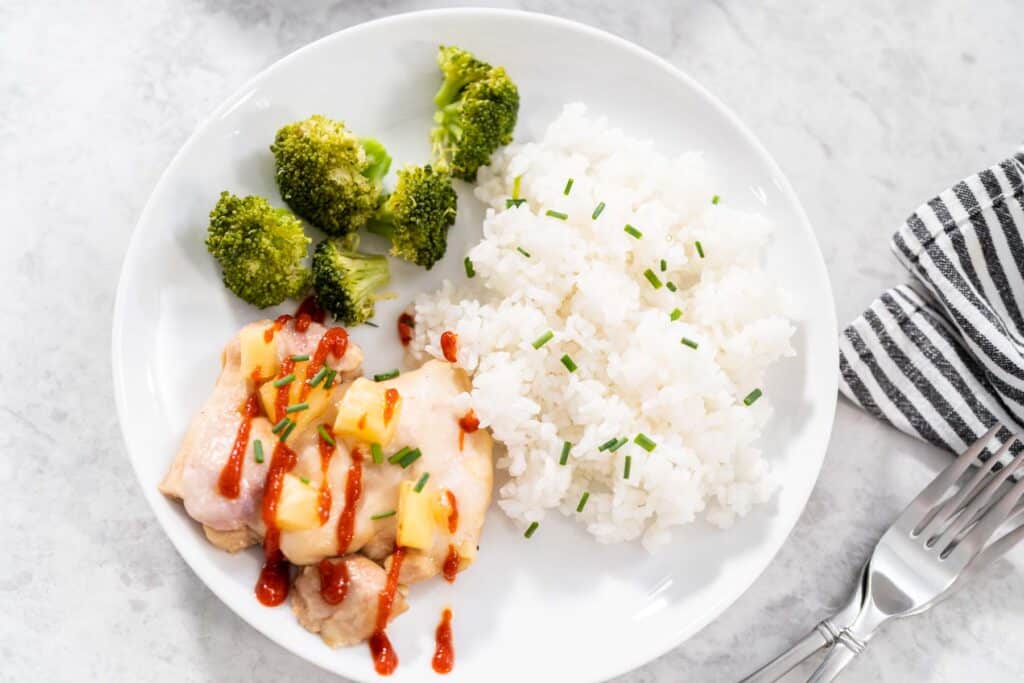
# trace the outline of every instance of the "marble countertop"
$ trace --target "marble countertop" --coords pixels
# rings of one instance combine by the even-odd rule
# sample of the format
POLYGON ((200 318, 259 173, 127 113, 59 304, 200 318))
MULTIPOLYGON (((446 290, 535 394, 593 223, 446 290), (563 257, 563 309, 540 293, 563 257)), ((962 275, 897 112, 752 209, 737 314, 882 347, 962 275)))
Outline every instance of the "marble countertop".
MULTIPOLYGON (((0 341, 5 347, 0 367, 0 487, 0 547, 0 681, 327 681, 336 679, 271 644, 219 602, 181 561, 146 506, 130 470, 114 414, 109 355, 113 294, 127 239, 157 178, 198 121, 248 77, 314 38, 369 19, 436 3, 292 0, 5 0, 0 6, 0 211, 8 240, 0 251, 0 341)), ((659 54, 693 75, 733 107, 773 153, 805 202, 831 273, 840 321, 852 319, 878 292, 905 277, 888 251, 888 235, 917 204, 957 179, 1008 155, 1022 139, 1024 53, 1020 49, 1021 6, 1013 0, 975 4, 944 0, 913 2, 643 2, 527 0, 500 4, 570 17, 619 34, 659 54)), ((790 643, 843 599, 870 546, 907 500, 942 466, 948 456, 895 432, 841 401, 822 477, 792 537, 756 584, 708 628, 677 649, 620 679, 623 683, 662 681, 733 681, 790 643)), ((844 681, 1012 681, 1024 679, 1024 664, 1003 635, 1024 633, 1024 565, 1020 554, 995 566, 956 598, 926 615, 891 626, 848 671, 844 681)))

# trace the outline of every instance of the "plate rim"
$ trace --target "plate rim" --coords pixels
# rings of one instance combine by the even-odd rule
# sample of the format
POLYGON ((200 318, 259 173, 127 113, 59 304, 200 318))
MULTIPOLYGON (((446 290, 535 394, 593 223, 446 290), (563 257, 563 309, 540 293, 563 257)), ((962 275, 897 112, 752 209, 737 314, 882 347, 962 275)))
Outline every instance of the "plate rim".
MULTIPOLYGON (((336 675, 336 671, 317 659, 311 658, 287 641, 273 637, 260 623, 235 606, 218 585, 199 569, 191 551, 170 532, 168 523, 158 505, 162 495, 145 482, 132 454, 124 419, 126 414, 125 375, 117 359, 121 357, 126 293, 126 270, 137 257, 141 226, 148 222, 157 197, 203 132, 215 121, 241 102, 244 95, 275 71, 324 43, 386 24, 453 15, 473 16, 493 19, 516 18, 540 22, 583 33, 627 51, 667 73, 691 89, 733 127, 770 172, 780 191, 794 212, 797 224, 809 237, 816 259, 813 267, 819 271, 829 305, 826 312, 831 329, 838 330, 838 320, 829 272, 813 226, 793 186, 772 155, 751 130, 724 102, 688 73, 647 48, 611 32, 579 21, 549 14, 515 9, 464 7, 409 11, 376 18, 334 31, 303 45, 260 70, 232 91, 212 112, 197 123, 189 136, 171 159, 151 191, 128 240, 119 272, 112 315, 111 363, 116 413, 124 449, 145 499, 166 537, 197 578, 233 613, 273 643, 305 661, 336 675)), ((814 451, 819 456, 801 466, 813 470, 813 476, 807 476, 787 531, 767 553, 763 565, 746 580, 730 586, 714 604, 714 608, 682 630, 646 649, 637 648, 631 656, 622 655, 607 673, 609 679, 639 668, 683 644, 716 620, 750 588, 773 562, 789 539, 806 509, 808 500, 820 477, 834 425, 838 399, 838 360, 835 372, 830 375, 826 423, 817 438, 814 451)), ((358 681, 375 680, 369 672, 352 672, 342 674, 358 681)), ((829 336, 832 356, 838 359, 838 338, 829 336)))

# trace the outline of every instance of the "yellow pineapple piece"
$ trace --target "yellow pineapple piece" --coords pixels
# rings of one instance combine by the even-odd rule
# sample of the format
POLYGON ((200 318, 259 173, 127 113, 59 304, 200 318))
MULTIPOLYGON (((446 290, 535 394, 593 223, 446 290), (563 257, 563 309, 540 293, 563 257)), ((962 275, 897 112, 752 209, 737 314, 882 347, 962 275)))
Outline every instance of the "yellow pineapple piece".
POLYGON ((240 331, 241 368, 242 376, 247 379, 252 378, 254 370, 258 369, 260 378, 272 377, 278 372, 279 364, 275 340, 266 341, 264 335, 265 328, 255 325, 248 325, 240 331))
POLYGON ((432 548, 436 526, 433 499, 437 497, 431 493, 425 488, 419 492, 414 491, 414 483, 410 481, 404 481, 400 483, 397 516, 397 545, 425 550, 432 548))
POLYGON ((334 428, 335 434, 370 443, 378 443, 385 448, 394 437, 401 410, 401 398, 395 389, 364 378, 359 378, 353 382, 337 405, 338 413, 334 428), (388 391, 393 392, 394 400, 388 415, 388 391))
MULTIPOLYGON (((308 361, 301 361, 294 364, 294 368, 290 374, 295 374, 295 379, 288 384, 288 396, 287 405, 292 406, 304 403, 309 406, 302 410, 284 415, 297 424, 292 432, 299 432, 321 416, 328 407, 331 390, 325 388, 322 380, 316 387, 309 389, 305 397, 302 397, 302 389, 305 385, 308 361)), ((264 382, 259 389, 260 398, 265 413, 274 422, 278 420, 275 405, 279 388, 273 385, 277 378, 264 382)))
POLYGON ((320 520, 318 508, 318 489, 311 484, 304 483, 300 478, 292 474, 284 474, 282 488, 277 508, 277 523, 279 528, 284 531, 302 531, 320 527, 320 520))

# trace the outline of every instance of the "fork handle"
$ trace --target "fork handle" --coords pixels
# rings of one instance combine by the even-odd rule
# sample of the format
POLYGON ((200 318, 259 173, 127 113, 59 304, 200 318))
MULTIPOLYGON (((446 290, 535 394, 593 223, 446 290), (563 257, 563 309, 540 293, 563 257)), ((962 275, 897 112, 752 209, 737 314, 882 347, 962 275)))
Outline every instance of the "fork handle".
POLYGON ((828 619, 819 624, 794 645, 771 661, 739 682, 740 683, 773 683, 790 671, 803 661, 822 649, 831 646, 838 636, 839 630, 828 619))
POLYGON ((840 634, 835 645, 831 648, 823 661, 808 679, 808 683, 829 683, 837 678, 842 671, 864 648, 865 644, 844 629, 840 634))

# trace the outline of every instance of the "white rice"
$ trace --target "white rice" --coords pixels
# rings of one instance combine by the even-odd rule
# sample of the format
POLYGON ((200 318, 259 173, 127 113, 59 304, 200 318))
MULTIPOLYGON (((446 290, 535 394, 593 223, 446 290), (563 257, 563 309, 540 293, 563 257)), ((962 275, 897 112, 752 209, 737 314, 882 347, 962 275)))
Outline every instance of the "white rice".
POLYGON ((786 297, 759 264, 773 226, 763 217, 711 203, 717 186, 699 152, 665 157, 648 141, 633 140, 602 118, 589 117, 583 104, 570 104, 537 142, 507 146, 480 173, 476 195, 488 205, 481 242, 468 252, 477 275, 415 300, 414 357, 441 356, 440 335, 448 329, 458 334, 458 363, 472 375, 472 392, 459 398, 459 409, 471 407, 506 450, 496 464, 509 478, 499 489, 499 506, 524 527, 554 509, 577 520, 602 543, 641 538, 649 550, 670 540, 672 527, 692 522, 701 513, 710 522, 724 528, 769 496, 773 487, 756 441, 771 413, 769 394, 747 408, 742 399, 761 385, 766 367, 792 352, 786 297), (654 288, 643 275, 649 267, 661 281, 678 284, 678 292, 654 288), (521 177, 522 207, 506 209, 516 175, 521 177), (615 452, 597 450, 602 443, 622 435, 630 441, 615 452), (650 454, 632 441, 641 432, 658 444, 650 454), (564 440, 573 444, 566 466, 558 464, 564 440), (549 329, 554 338, 538 350, 531 343, 549 329), (567 353, 579 367, 571 374, 559 359, 567 353), (626 223, 644 234, 637 240, 624 231, 626 223), (569 214, 566 221, 545 215, 548 209, 569 214), (575 512, 584 491, 590 496, 582 513, 575 512), (683 336, 698 343, 696 351, 680 343, 683 336), (591 216, 600 201, 606 206, 596 221, 591 216), (631 456, 629 480, 624 478, 625 457, 631 456), (569 177, 574 180, 569 196, 562 193, 569 177), (677 322, 669 319, 675 307, 683 313, 677 322), (697 256, 695 241, 701 242, 706 257, 697 256))

